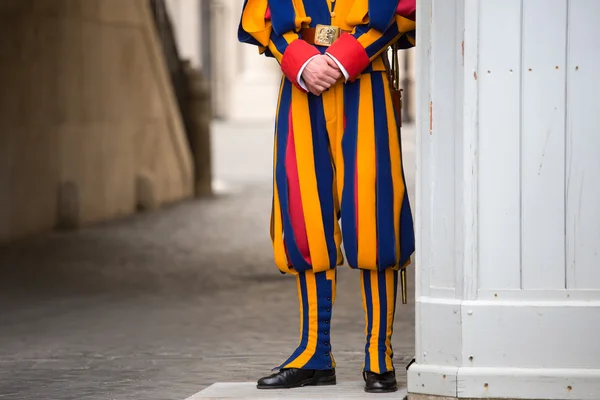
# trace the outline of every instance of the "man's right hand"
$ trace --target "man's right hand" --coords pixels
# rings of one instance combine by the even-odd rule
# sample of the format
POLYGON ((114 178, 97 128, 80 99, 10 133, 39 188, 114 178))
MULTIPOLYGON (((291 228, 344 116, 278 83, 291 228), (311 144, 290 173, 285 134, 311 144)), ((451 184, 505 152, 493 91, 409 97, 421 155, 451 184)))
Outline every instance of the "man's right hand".
POLYGON ((344 76, 333 60, 328 55, 319 55, 312 59, 307 65, 302 73, 302 78, 309 92, 317 96, 328 89, 344 76))

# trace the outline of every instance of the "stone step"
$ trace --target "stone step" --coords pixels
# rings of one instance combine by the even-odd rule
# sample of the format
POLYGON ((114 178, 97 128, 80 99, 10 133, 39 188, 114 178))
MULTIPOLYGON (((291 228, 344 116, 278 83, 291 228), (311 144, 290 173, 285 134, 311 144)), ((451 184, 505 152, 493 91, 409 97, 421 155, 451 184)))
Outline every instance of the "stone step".
POLYGON ((256 383, 252 382, 234 383, 215 383, 204 390, 190 397, 185 400, 218 399, 261 400, 280 399, 313 400, 324 399, 331 400, 358 399, 383 400, 388 399, 403 400, 407 395, 407 390, 402 388, 398 391, 393 393, 377 394, 364 393, 364 382, 360 381, 354 382, 341 382, 334 386, 312 386, 300 388, 277 390, 260 390, 256 389, 256 383))

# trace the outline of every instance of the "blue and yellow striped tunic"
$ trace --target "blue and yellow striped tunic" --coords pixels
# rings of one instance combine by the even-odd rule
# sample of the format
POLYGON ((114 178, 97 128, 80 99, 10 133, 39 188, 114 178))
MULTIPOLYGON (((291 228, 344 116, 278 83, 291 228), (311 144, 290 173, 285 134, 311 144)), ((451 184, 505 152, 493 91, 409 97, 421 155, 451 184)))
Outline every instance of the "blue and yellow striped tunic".
POLYGON ((415 22, 397 14, 398 0, 245 0, 238 35, 240 41, 258 46, 260 52, 280 62, 283 74, 277 111, 274 156, 274 188, 271 233, 277 267, 285 274, 311 270, 317 272, 329 270, 343 263, 341 244, 343 240, 346 257, 351 267, 366 270, 397 269, 407 264, 414 250, 413 224, 403 173, 399 122, 394 110, 382 53, 395 41, 403 48, 413 47, 415 22), (343 65, 349 76, 349 81, 338 83, 318 97, 303 90, 297 80, 300 69, 309 58, 324 53, 330 54, 343 65), (318 24, 334 25, 346 32, 329 47, 311 45, 302 39, 302 28, 314 27, 318 24))

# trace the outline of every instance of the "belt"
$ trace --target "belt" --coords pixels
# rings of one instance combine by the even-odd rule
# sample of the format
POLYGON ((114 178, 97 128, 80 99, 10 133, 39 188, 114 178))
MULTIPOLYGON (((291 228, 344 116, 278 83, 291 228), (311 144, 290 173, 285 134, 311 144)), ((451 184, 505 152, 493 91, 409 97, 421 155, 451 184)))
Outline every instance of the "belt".
POLYGON ((318 25, 314 28, 302 28, 300 31, 303 40, 312 45, 327 46, 331 46, 339 37, 344 32, 349 32, 343 30, 336 26, 326 25, 318 25))

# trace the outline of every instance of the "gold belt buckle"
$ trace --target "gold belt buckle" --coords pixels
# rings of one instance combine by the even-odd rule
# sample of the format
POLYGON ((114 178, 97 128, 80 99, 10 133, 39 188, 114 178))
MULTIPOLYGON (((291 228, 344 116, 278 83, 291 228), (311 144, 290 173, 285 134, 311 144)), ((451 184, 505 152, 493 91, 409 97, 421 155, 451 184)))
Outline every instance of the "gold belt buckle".
POLYGON ((336 26, 326 25, 320 25, 320 24, 316 26, 315 33, 314 44, 322 46, 331 46, 339 37, 341 32, 340 28, 336 26))

